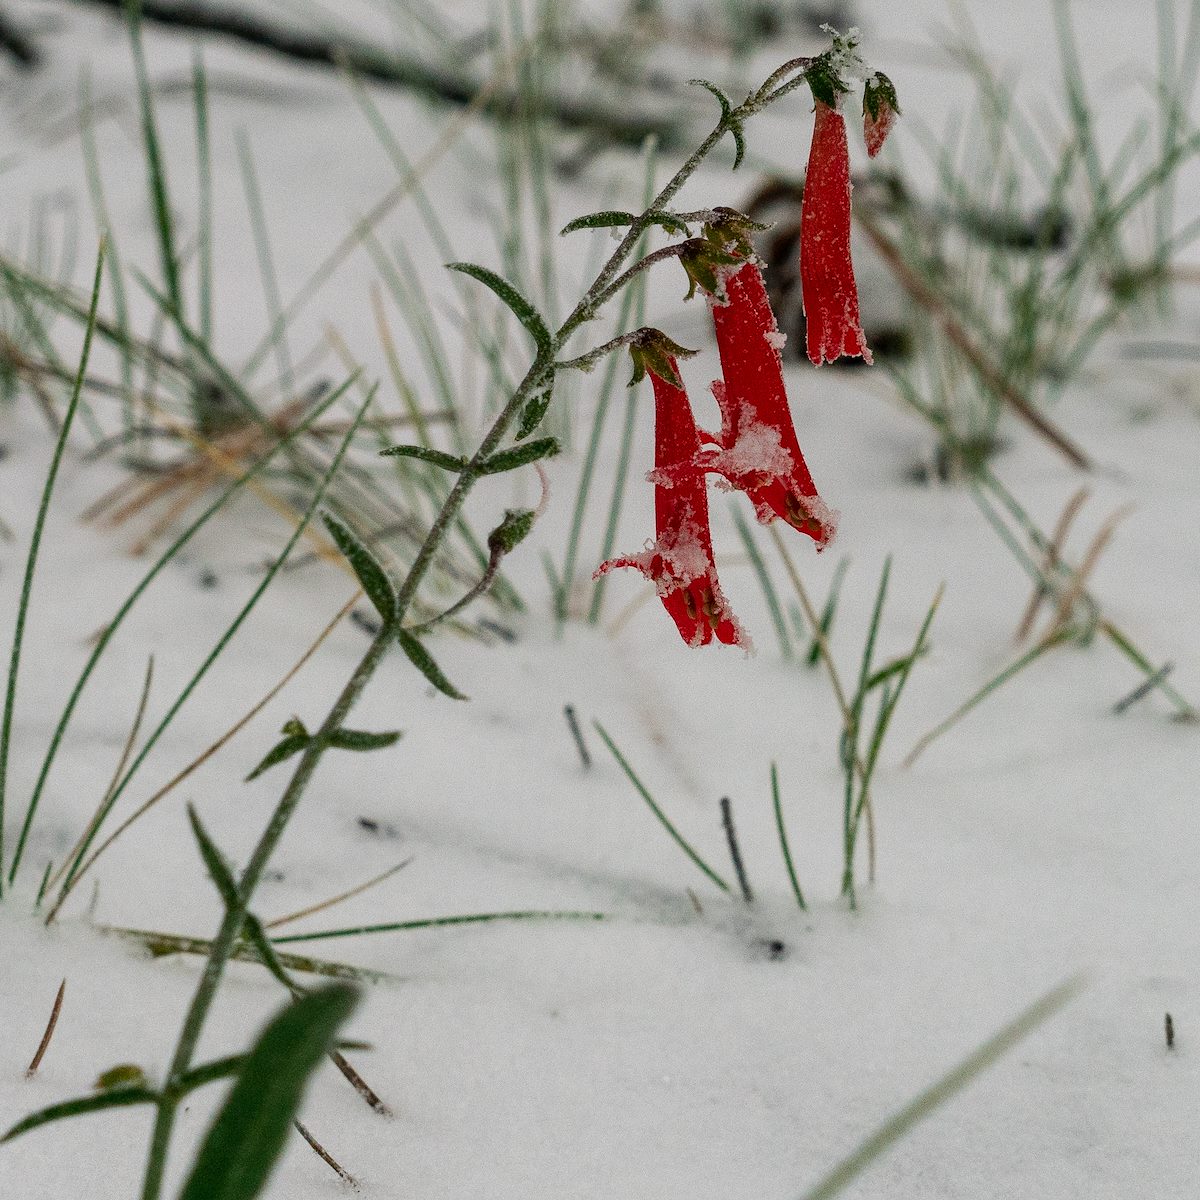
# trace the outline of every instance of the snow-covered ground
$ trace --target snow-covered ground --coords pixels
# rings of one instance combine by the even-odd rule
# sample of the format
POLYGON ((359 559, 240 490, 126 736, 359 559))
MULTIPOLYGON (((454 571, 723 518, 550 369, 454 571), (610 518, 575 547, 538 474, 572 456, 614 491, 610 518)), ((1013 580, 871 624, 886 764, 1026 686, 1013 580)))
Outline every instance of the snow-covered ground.
MULTIPOLYGON (((894 558, 879 659, 906 652, 939 583, 947 591, 887 741, 874 792, 879 877, 852 914, 839 898, 842 777, 836 751, 841 718, 823 673, 780 658, 762 597, 719 492, 712 502, 723 586, 760 650, 686 649, 653 601, 613 630, 572 621, 557 635, 539 555, 561 556, 580 455, 552 461, 550 509, 506 567, 529 603, 510 644, 441 637, 431 644, 469 705, 435 694, 399 654, 386 662, 355 711, 354 726, 405 731, 392 751, 326 758, 254 904, 264 920, 314 902, 411 858, 388 883, 307 922, 310 929, 503 910, 599 910, 607 921, 527 921, 393 933, 293 947, 394 975, 369 989, 348 1033, 374 1047, 353 1060, 395 1113, 377 1117, 330 1067, 320 1072, 302 1119, 373 1197, 798 1197, 877 1126, 1049 988, 1082 972, 1081 995, 850 1184, 846 1197, 1194 1197, 1200 1175, 1200 914, 1197 726, 1174 721, 1156 694, 1117 716, 1112 708, 1142 677, 1104 641, 1052 650, 904 768, 912 744, 1009 662, 1030 584, 962 485, 914 486, 905 471, 930 448, 930 434, 893 398, 885 375, 788 365, 788 379, 805 453, 826 499, 843 514, 837 546, 818 558, 800 537, 791 546, 813 596, 823 598, 840 554, 851 559, 832 650, 853 675, 883 559, 894 558), (717 802, 731 796, 756 904, 749 908, 712 888, 670 841, 590 728, 602 722, 659 802, 708 860, 727 868, 717 802), (768 780, 775 761, 807 912, 796 909, 778 848, 768 780), (562 715, 566 703, 578 710, 595 762, 584 770, 562 715)), ((226 854, 243 862, 278 796, 284 767, 242 784, 292 713, 315 727, 368 642, 345 622, 278 700, 110 851, 52 929, 29 914, 43 865, 67 852, 105 789, 128 730, 151 653, 155 720, 229 622, 285 526, 249 498, 211 524, 137 608, 90 686, 53 775, 18 884, 0 906, 0 1128, 35 1108, 84 1093, 117 1062, 162 1075, 200 967, 193 956, 155 959, 94 925, 212 936, 220 910, 183 815, 192 801, 226 854), (36 1079, 23 1076, 64 976, 62 1019, 36 1079)), ((1053 416, 1100 464, 1086 479, 1015 423, 994 470, 1045 529, 1082 481, 1092 489, 1070 547, 1076 557, 1112 510, 1132 504, 1091 581, 1104 613, 1200 701, 1199 376, 1192 367, 1121 359, 1122 330, 1068 389, 1053 416)), ((267 323, 236 159, 236 130, 252 146, 285 298, 396 178, 341 80, 210 45, 217 214, 215 342, 233 363, 250 353, 267 323), (259 99, 229 82, 253 77, 259 99)), ((45 69, 0 90, 5 239, 21 245, 42 202, 78 221, 82 286, 94 243, 78 134, 70 132, 80 62, 90 63, 109 213, 126 261, 156 264, 125 38, 112 21, 67 4, 7 4, 12 16, 58 28, 45 69)), ((83 462, 83 435, 65 461, 43 546, 19 684, 4 840, 10 848, 48 736, 90 641, 146 567, 126 553, 134 533, 80 523, 80 513, 124 474, 115 461, 83 462)), ((280 575, 121 802, 133 808, 213 741, 290 666, 351 592, 344 576, 322 565, 280 575)), ((34 1200, 137 1195, 150 1120, 135 1108, 54 1124, 0 1148, 0 1196, 34 1200)), ((863 6, 864 53, 896 79, 907 119, 940 131, 971 89, 938 51, 941 2, 863 6)), ((1114 0, 1073 4, 1102 138, 1123 137, 1153 66, 1153 14, 1114 0)), ((37 407, 23 394, 0 410, 0 516, 15 536, 0 544, 0 623, 5 651, 39 494, 53 447, 37 407)), ((498 264, 486 211, 504 204, 486 131, 471 131, 426 180, 460 257, 498 264)), ((1056 120, 1061 114, 1049 5, 968 5, 990 59, 1056 120)), ((388 378, 368 298, 373 266, 360 252, 296 320, 291 343, 302 354, 333 324, 371 374, 388 378)), ((261 967, 233 964, 204 1037, 201 1059, 241 1050, 284 994, 261 967)), ((610 154, 554 194, 557 224, 592 208, 636 204, 641 166, 610 154)), ((811 125, 798 98, 749 129, 757 159, 799 171, 811 125)), ((193 192, 190 96, 168 89, 158 108, 184 229, 193 192)), ((691 346, 705 343, 707 315, 672 275, 651 287, 649 319, 691 346)), ((433 144, 452 114, 382 90, 375 99, 412 158, 433 144)), ((266 1194, 305 1200, 344 1186, 295 1138, 266 1194)), ((178 1122, 169 1178, 180 1179, 221 1093, 196 1093, 178 1122)), ((741 203, 748 182, 713 164, 688 184, 680 206, 741 203)), ((147 31, 151 77, 179 81, 191 67, 188 40, 147 31)), ((652 489, 631 487, 618 548, 635 551, 652 532, 652 489)), ((436 251, 404 209, 389 221, 440 296, 436 251)), ((480 524, 536 490, 530 479, 490 484, 477 500, 480 524)), ((647 586, 632 575, 609 584, 608 623, 647 586)), ((1171 338, 1192 339, 1197 306, 1182 288, 1171 338)), ((902 124, 894 150, 919 177, 927 162, 902 124)), ((562 242, 564 279, 583 267, 587 238, 562 242)), ((1176 220, 1195 217, 1200 186, 1185 172, 1176 220)), ((650 465, 649 398, 634 460, 650 465)), ((583 430, 598 375, 574 392, 583 430)), ((685 368, 699 395, 712 352, 685 368)), ((476 5, 447 7, 471 24, 476 5)))

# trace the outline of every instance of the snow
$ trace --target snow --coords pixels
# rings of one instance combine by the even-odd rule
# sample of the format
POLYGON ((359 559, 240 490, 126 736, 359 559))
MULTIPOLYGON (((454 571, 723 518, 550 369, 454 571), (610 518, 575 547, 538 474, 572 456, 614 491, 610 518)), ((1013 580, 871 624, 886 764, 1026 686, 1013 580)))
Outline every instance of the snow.
MULTIPOLYGON (((809 463, 842 521, 833 555, 779 525, 812 597, 825 597, 840 553, 851 560, 831 647, 845 677, 854 677, 883 559, 894 557, 878 661, 906 652, 940 582, 947 594, 896 715, 874 788, 879 878, 852 914, 840 900, 839 709, 821 672, 778 657, 763 597, 718 493, 710 505, 723 588, 761 647, 755 658, 683 645, 644 580, 610 577, 604 623, 555 629, 540 558, 561 556, 597 375, 574 395, 576 443, 545 466, 553 487, 546 513, 506 565, 530 604, 510 645, 439 636, 429 643, 470 704, 436 695, 399 654, 387 660, 354 713, 355 728, 405 730, 394 750, 325 760, 254 906, 267 919, 335 894, 411 856, 412 864, 378 889, 307 921, 305 929, 519 908, 605 912, 604 922, 524 921, 386 934, 291 947, 395 976, 370 988, 347 1033, 374 1046, 350 1058, 396 1113, 379 1119, 330 1067, 318 1073, 301 1116, 372 1198, 798 1197, 882 1122, 1050 987, 1082 971, 1084 993, 878 1160, 843 1193, 854 1200, 948 1200, 965 1196, 1188 1200, 1197 1193, 1200 1022, 1197 727, 1175 721, 1157 694, 1115 717, 1111 707, 1143 678, 1103 640, 1052 650, 903 768, 914 742, 1010 662, 1029 584, 961 485, 914 486, 905 471, 929 449, 928 434, 892 399, 881 370, 823 371, 788 363, 788 386, 809 463), (730 795, 756 902, 751 909, 714 889, 668 838, 589 727, 602 722, 661 806, 707 860, 729 875, 717 802, 730 795), (796 910, 780 856, 768 786, 773 761, 809 912, 796 910), (564 703, 576 706, 595 762, 583 768, 562 718, 564 703)), ((136 610, 89 689, 52 778, 17 887, 0 902, 0 1129, 36 1108, 88 1092, 101 1071, 128 1061, 161 1078, 200 969, 197 957, 152 958, 101 927, 124 926, 211 937, 220 911, 183 816, 192 801, 227 857, 243 864, 278 796, 287 767, 241 784, 294 713, 314 727, 368 645, 362 630, 345 622, 279 698, 106 854, 85 884, 48 931, 29 912, 46 860, 60 862, 93 810, 120 754, 151 652, 156 720, 234 615, 285 526, 248 496, 199 537, 136 610), (64 976, 63 1016, 38 1075, 23 1077, 64 976)), ((1052 411, 1102 465, 1086 480, 1015 423, 994 468, 1045 529, 1082 482, 1092 490, 1066 551, 1076 562, 1110 511, 1134 503, 1090 581, 1105 613, 1200 701, 1197 625, 1200 395, 1194 364, 1123 360, 1121 329, 1052 411)), ((235 128, 252 143, 285 298, 396 178, 341 81, 215 44, 205 50, 214 79, 254 79, 272 100, 215 87, 217 344, 241 363, 268 324, 236 166, 235 128)), ((34 206, 50 197, 79 219, 79 284, 94 246, 78 137, 69 133, 79 62, 91 61, 109 209, 125 260, 155 269, 126 48, 110 21, 71 5, 7 4, 11 17, 61 25, 57 57, 29 84, 4 76, 6 240, 28 247, 34 206)), ((5 832, 9 852, 51 728, 94 635, 146 568, 126 554, 135 534, 78 519, 124 473, 109 459, 84 462, 82 437, 67 455, 46 533, 19 684, 5 832)), ((185 709, 121 805, 127 813, 218 737, 286 671, 350 593, 345 577, 320 563, 283 574, 185 709)), ((0 1193, 28 1200, 122 1200, 138 1193, 150 1118, 129 1108, 41 1129, 0 1148, 0 1193)), ((943 4, 924 0, 864 12, 862 54, 895 80, 905 112, 884 152, 926 171, 905 122, 941 129, 967 87, 934 48, 943 4)), ((24 394, 0 408, 0 516, 15 536, 0 543, 0 646, 7 647, 26 548, 52 447, 39 413, 24 394)), ((1143 14, 1113 0, 1076 3, 1101 136, 1114 147, 1137 95, 1120 70, 1154 61, 1143 14)), ((497 266, 488 137, 471 132, 426 180, 460 256, 497 266)), ((357 254, 325 287, 293 327, 297 358, 334 322, 371 378, 390 379, 370 309, 371 261, 357 254)), ((1036 98, 1056 71, 1047 6, 1024 1, 974 11, 983 45, 1036 98)), ((261 968, 232 964, 202 1043, 202 1060, 241 1050, 285 997, 261 968)), ((712 358, 705 307, 679 304, 679 278, 666 270, 649 286, 649 319, 712 358)), ((453 293, 410 208, 386 225, 418 262, 447 337, 459 328, 453 293)), ((321 1162, 294 1138, 266 1195, 301 1200, 346 1194, 321 1162)), ((795 172, 810 117, 799 101, 747 129, 753 151, 795 172)), ((185 227, 191 219, 191 105, 169 91, 159 111, 185 227)), ((620 156, 559 187, 555 219, 610 206, 608 189, 641 176, 620 156)), ((451 118, 392 92, 374 98, 415 160, 451 118)), ((166 1195, 173 1195, 223 1090, 197 1092, 177 1126, 166 1195)), ((748 183, 714 165, 686 187, 678 206, 738 202, 748 183)), ((152 77, 175 78, 191 69, 187 40, 147 31, 152 77)), ((653 488, 629 487, 617 544, 636 545, 653 526, 653 488)), ((479 522, 535 495, 535 475, 481 487, 479 522)), ((567 279, 589 259, 587 235, 556 241, 567 279)), ((633 464, 652 460, 651 405, 641 399, 633 464)), ((1192 173, 1176 208, 1181 226, 1195 214, 1200 189, 1192 173)), ((1190 338, 1198 312, 1183 289, 1174 337, 1190 338)), ((598 546, 607 512, 596 506, 584 547, 598 546)), ((132 292, 133 320, 148 329, 150 303, 132 292)), ((401 361, 417 359, 397 321, 401 361)), ((469 27, 471 5, 447 10, 469 27)))

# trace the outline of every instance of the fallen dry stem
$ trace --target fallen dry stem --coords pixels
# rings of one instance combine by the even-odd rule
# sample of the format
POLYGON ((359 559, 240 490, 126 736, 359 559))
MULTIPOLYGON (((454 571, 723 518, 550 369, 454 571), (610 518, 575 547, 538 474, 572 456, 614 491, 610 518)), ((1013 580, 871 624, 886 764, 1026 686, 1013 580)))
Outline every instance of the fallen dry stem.
POLYGON ((1113 512, 1095 536, 1078 568, 1071 572, 1069 583, 1060 594, 1055 617, 1050 629, 1051 635, 1065 627, 1077 602, 1085 593, 1087 582, 1120 523, 1132 510, 1133 505, 1123 505, 1113 512))
POLYGON ((26 1078, 32 1078, 38 1070, 50 1043, 58 1022, 62 1007, 65 993, 66 979, 64 978, 59 986, 44 1033, 35 1053, 25 1073, 26 1078))
POLYGON ((1063 547, 1073 522, 1090 494, 1090 489, 1081 486, 1068 500, 1061 513, 1046 549, 1040 569, 1041 577, 1036 584, 1020 623, 1014 636, 1014 640, 1018 645, 1028 638, 1043 600, 1052 594, 1048 581, 1055 570, 1061 565, 1063 547))
POLYGON ((357 1180, 340 1165, 302 1123, 299 1119, 294 1119, 293 1124, 296 1130, 317 1155, 338 1175, 341 1180, 351 1186, 357 1191, 359 1187, 357 1180))
POLYGON ((378 875, 348 890, 304 908, 264 923, 264 929, 272 929, 318 913, 357 896, 382 883, 406 867, 414 860, 410 857, 404 860, 378 875))

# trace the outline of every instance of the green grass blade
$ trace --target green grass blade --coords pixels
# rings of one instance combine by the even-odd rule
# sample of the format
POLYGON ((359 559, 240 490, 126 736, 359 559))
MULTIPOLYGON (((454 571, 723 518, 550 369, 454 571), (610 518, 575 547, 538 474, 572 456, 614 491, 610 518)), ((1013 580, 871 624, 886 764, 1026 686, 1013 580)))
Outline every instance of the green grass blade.
POLYGON ((283 548, 241 609, 173 702, 160 722, 147 739, 119 782, 108 796, 87 836, 80 845, 60 889, 60 899, 69 891, 75 876, 103 822, 160 738, 212 666, 232 640, 282 567, 323 501, 325 493, 336 474, 373 397, 373 393, 361 407, 355 419, 351 424, 304 513, 283 548))
MULTIPOLYGON (((71 397, 61 427, 40 501, 32 535, 18 604, 10 658, 3 716, 0 726, 0 895, 3 895, 3 836, 7 771, 18 676, 25 626, 43 530, 55 484, 80 397, 93 339, 105 257, 105 244, 102 240, 98 251, 85 336, 71 397)), ((19 845, 18 856, 14 859, 12 880, 19 857, 19 845)))
POLYGON ((594 720, 593 725, 630 781, 667 832, 690 860, 723 892, 731 893, 730 885, 706 863, 675 827, 655 801, 606 731, 598 722, 594 720))
POLYGON ((193 96, 195 128, 198 202, 197 262, 198 266, 198 327, 201 340, 211 344, 213 308, 213 187, 207 77, 200 43, 197 41, 193 56, 193 96))
POLYGON ((271 939, 274 945, 374 934, 507 921, 550 920, 568 920, 599 921, 607 919, 607 915, 601 912, 581 911, 517 910, 508 911, 448 916, 334 929, 288 935, 271 939))
POLYGON ((736 528, 757 578, 776 632, 782 658, 787 661, 793 657, 793 649, 785 615, 765 562, 758 548, 752 531, 739 507, 733 506, 731 510, 736 528))
POLYGON ((248 138, 243 130, 239 130, 236 136, 237 151, 255 246, 259 270, 271 328, 277 331, 275 346, 281 391, 285 397, 291 396, 294 386, 294 374, 286 324, 281 320, 282 303, 270 240, 268 223, 248 138))
MULTIPOLYGON (((568 615, 569 595, 574 579, 583 524, 585 518, 600 445, 620 368, 620 357, 614 353, 606 363, 576 493, 562 570, 559 574, 561 585, 556 595, 556 615, 560 628, 568 615)), ((623 499, 633 433, 636 399, 631 396, 627 401, 625 422, 606 530, 599 562, 611 556, 616 537, 621 505, 623 499)), ((632 316, 636 327, 644 320, 646 287, 645 277, 640 275, 622 295, 618 312, 617 328, 623 331, 630 327, 632 316)), ((646 144, 643 192, 644 206, 652 202, 655 192, 656 148, 653 140, 646 144)), ((607 580, 605 575, 596 584, 589 610, 589 622, 595 625, 599 621, 607 580)), ((634 251, 634 256, 641 256, 648 239, 643 235, 634 251)))
POLYGON ((783 818, 776 763, 772 763, 770 773, 774 814, 782 853, 792 889, 798 905, 801 910, 807 909, 793 860, 783 818))
POLYGON ((238 478, 231 482, 167 548, 141 579, 104 628, 73 687, 51 737, 26 811, 9 878, 14 878, 50 772, 81 695, 97 665, 129 613, 161 572, 207 523, 248 482, 263 471, 277 452, 297 439, 344 394, 353 382, 353 377, 332 393, 298 424, 277 440, 271 449, 238 478))
POLYGON ((125 0, 125 10, 134 64, 149 188, 166 292, 178 314, 184 313, 167 180, 156 123, 141 34, 141 0, 125 0))
POLYGON ((854 1179, 923 1120, 947 1102, 1061 1009, 1082 990, 1083 982, 1080 977, 1073 977, 1045 994, 933 1084, 918 1095, 862 1142, 857 1149, 803 1195, 802 1200, 830 1200, 843 1192, 854 1179))

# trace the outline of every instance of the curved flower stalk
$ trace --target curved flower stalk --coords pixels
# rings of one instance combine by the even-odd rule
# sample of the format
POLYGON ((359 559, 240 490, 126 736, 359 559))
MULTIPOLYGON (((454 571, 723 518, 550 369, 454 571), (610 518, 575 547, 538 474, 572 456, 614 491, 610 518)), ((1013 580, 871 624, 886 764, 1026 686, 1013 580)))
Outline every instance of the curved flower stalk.
POLYGON ((687 645, 696 647, 716 641, 748 648, 748 641, 730 609, 718 582, 713 552, 704 474, 692 465, 701 449, 700 435, 679 373, 675 353, 681 350, 657 334, 633 346, 635 382, 649 372, 655 399, 655 469, 647 477, 656 484, 656 539, 639 554, 612 559, 600 565, 593 578, 625 566, 641 571, 655 586, 659 597, 687 645))
POLYGON ((842 356, 861 357, 868 365, 873 361, 861 325, 858 294, 850 254, 851 192, 848 145, 843 114, 818 96, 815 102, 815 124, 805 180, 801 217, 800 266, 803 305, 806 323, 808 357, 816 366, 842 356))
POLYGON ((775 320, 759 264, 748 242, 746 221, 731 212, 707 227, 708 239, 697 242, 693 252, 682 257, 685 268, 705 293, 712 315, 723 377, 711 385, 723 418, 720 433, 705 436, 716 447, 702 450, 694 459, 696 466, 721 476, 728 488, 744 492, 754 505, 759 522, 766 524, 778 517, 814 540, 820 550, 832 539, 836 530, 836 514, 821 500, 801 450, 791 415, 783 376, 781 350, 786 340, 775 320))

